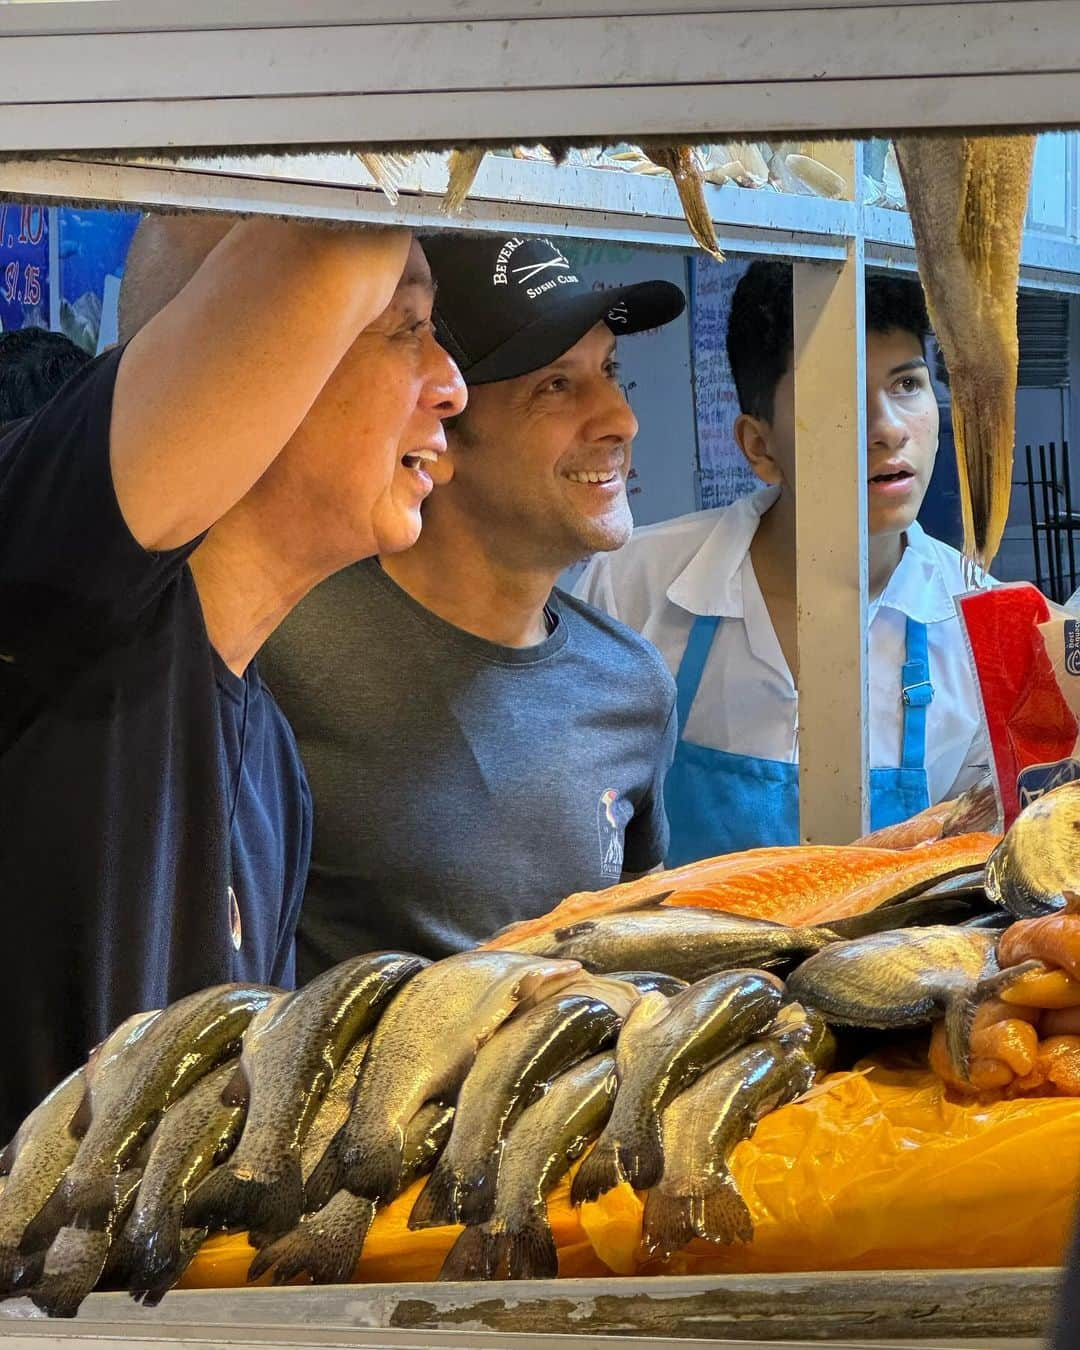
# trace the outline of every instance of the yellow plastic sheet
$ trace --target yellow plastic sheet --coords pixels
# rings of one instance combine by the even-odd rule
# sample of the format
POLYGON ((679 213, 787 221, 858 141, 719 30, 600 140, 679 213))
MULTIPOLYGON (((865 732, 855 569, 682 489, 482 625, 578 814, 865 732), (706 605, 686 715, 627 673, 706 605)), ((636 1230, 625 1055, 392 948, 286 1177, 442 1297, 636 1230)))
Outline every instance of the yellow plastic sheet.
MULTIPOLYGON (((1021 1099, 984 1105, 951 1103, 941 1082, 931 1073, 874 1066, 865 1072, 833 1075, 805 1100, 767 1116, 733 1155, 732 1170, 756 1225, 753 1243, 723 1248, 698 1240, 666 1262, 649 1261, 639 1249, 642 1202, 625 1186, 577 1212, 569 1207, 567 1182, 555 1189, 548 1204, 563 1276, 866 1269, 943 1268, 1055 1265, 1063 1259, 1080 1184, 1080 1102, 1073 1098, 1021 1099)), ((410 1233, 405 1224, 420 1183, 375 1218, 355 1279, 361 1281, 433 1280, 458 1230, 449 1227, 410 1233)), ((183 1282, 187 1288, 243 1284, 252 1251, 243 1235, 212 1239, 204 1245, 183 1282)))

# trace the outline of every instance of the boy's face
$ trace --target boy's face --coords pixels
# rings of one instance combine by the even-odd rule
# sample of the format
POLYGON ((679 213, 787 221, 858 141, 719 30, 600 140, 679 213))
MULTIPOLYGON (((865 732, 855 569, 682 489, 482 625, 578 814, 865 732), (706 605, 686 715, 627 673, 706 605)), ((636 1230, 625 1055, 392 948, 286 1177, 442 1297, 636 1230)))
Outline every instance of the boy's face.
MULTIPOLYGON (((938 448, 939 414, 920 340, 910 332, 894 329, 884 333, 868 332, 866 345, 867 409, 868 531, 872 535, 902 532, 914 522, 928 487, 938 448)), ((795 469, 794 378, 790 367, 777 386, 772 423, 742 415, 737 421, 736 434, 754 470, 764 482, 794 488, 795 469)))

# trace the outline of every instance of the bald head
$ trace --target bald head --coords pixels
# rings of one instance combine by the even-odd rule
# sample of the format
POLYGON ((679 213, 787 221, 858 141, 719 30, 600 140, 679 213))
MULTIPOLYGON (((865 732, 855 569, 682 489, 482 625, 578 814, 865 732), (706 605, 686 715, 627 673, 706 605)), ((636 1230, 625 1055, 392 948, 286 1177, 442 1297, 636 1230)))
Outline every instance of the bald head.
POLYGON ((118 334, 121 342, 126 342, 177 295, 193 276, 207 256, 235 223, 234 219, 195 214, 184 216, 145 216, 135 232, 126 260, 118 301, 118 334))

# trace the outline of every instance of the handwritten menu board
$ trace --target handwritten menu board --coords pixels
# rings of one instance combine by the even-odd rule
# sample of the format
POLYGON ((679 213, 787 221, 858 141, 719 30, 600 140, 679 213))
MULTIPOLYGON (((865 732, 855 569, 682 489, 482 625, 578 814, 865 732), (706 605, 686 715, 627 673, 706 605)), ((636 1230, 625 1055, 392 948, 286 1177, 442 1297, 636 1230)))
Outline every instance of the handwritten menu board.
POLYGON ((721 507, 761 486, 747 465, 733 437, 732 426, 740 408, 726 353, 726 328, 732 293, 750 261, 729 256, 722 265, 700 252, 690 262, 693 387, 697 426, 700 506, 721 507))
POLYGON ((48 327, 50 314, 49 273, 49 209, 41 205, 0 202, 0 326, 6 331, 27 326, 48 327))

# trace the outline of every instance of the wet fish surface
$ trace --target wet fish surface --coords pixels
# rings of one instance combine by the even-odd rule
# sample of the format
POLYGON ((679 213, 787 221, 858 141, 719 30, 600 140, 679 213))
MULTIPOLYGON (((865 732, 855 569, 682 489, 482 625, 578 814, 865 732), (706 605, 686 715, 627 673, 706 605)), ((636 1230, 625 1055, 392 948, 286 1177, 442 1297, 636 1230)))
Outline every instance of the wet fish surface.
POLYGON ((57 1232, 62 1225, 103 1229, 111 1223, 121 1190, 120 1173, 157 1124, 164 1110, 204 1075, 238 1051, 241 1037, 253 1017, 282 991, 263 986, 232 984, 216 986, 182 998, 140 1026, 96 1061, 89 1092, 90 1124, 68 1173, 39 1217, 43 1229, 57 1232))
POLYGON ((761 971, 727 971, 704 979, 669 1000, 658 994, 647 994, 632 1012, 622 1030, 616 1050, 618 1096, 605 1130, 574 1178, 571 1197, 574 1205, 594 1200, 624 1179, 637 1189, 648 1189, 660 1179, 664 1164, 661 1117, 664 1107, 712 1064, 767 1027, 780 1009, 784 987, 777 978, 761 971))
POLYGON ((322 973, 299 991, 268 1006, 255 1017, 245 1033, 240 1063, 225 1095, 231 1103, 249 1102, 241 1140, 227 1163, 213 1172, 190 1198, 189 1219, 192 1226, 260 1228, 269 1232, 286 1232, 298 1222, 304 1209, 304 1184, 301 1162, 301 1144, 333 1075, 353 1041, 371 1028, 397 990, 429 963, 418 957, 390 951, 354 957, 322 973))
POLYGON ((604 1054, 585 1060, 555 1080, 547 1094, 524 1112, 508 1136, 492 1217, 482 1224, 465 1227, 444 1261, 439 1279, 443 1280, 493 1279, 504 1265, 509 1279, 554 1278, 558 1273, 558 1256, 546 1213, 546 1195, 602 1129, 611 1111, 616 1088, 613 1056, 604 1054))
POLYGON ((479 1223, 490 1217, 494 1205, 503 1139, 533 1093, 578 1061, 598 1052, 614 1039, 622 1020, 608 1005, 591 998, 564 992, 507 1021, 480 1050, 461 1088, 450 1141, 415 1204, 408 1224, 412 1229, 460 1222, 479 1223))
POLYGON ((991 900, 1018 918, 1034 917, 1062 909, 1080 909, 1080 783, 1074 782, 1056 788, 1033 801, 1021 812, 987 862, 985 877, 986 892, 991 900))
POLYGON ((773 968, 820 950, 838 938, 828 929, 801 928, 704 909, 662 907, 589 918, 568 927, 522 940, 517 949, 553 957, 578 960, 589 970, 605 973, 635 966, 656 970, 692 983, 725 968, 773 968))
POLYGON ((28 1293, 36 1306, 52 1317, 74 1317, 83 1301, 93 1290, 104 1270, 115 1231, 124 1221, 135 1198, 141 1174, 138 1168, 128 1168, 118 1179, 113 1205, 105 1224, 98 1228, 62 1226, 46 1253, 41 1273, 28 1293))
POLYGON ((404 985, 375 1027, 357 1084, 355 1108, 313 1172, 307 1187, 307 1208, 320 1209, 342 1187, 376 1202, 394 1194, 400 1174, 406 1126, 427 1101, 456 1093, 478 1050, 521 1003, 554 993, 580 972, 580 964, 496 951, 468 951, 449 957, 426 968, 404 985))
MULTIPOLYGON (((323 1209, 304 1216, 296 1229, 263 1248, 253 1260, 249 1272, 249 1279, 256 1279, 273 1267, 273 1284, 283 1284, 305 1273, 313 1283, 344 1283, 352 1277, 361 1256, 365 1240, 377 1208, 375 1201, 339 1189, 323 1209)), ((407 1127, 398 1187, 399 1193, 429 1171, 450 1135, 455 1108, 439 1103, 427 1103, 407 1127)))

